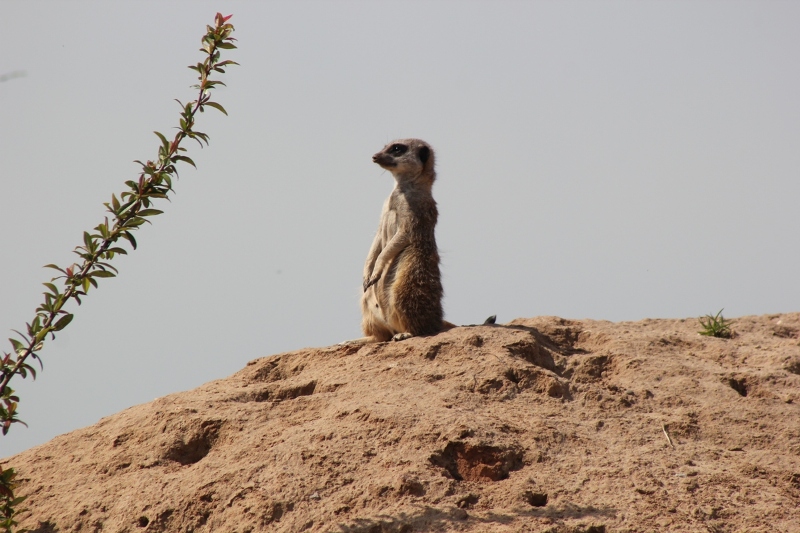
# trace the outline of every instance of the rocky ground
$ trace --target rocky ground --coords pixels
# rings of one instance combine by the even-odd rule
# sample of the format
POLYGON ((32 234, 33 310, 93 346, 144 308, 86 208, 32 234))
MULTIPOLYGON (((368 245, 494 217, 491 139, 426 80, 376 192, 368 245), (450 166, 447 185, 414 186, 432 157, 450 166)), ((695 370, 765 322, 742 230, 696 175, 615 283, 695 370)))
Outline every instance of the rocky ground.
POLYGON ((306 349, 255 360, 231 377, 129 409, 9 459, 24 480, 19 491, 29 496, 22 524, 37 533, 72 532, 395 532, 434 531, 590 533, 613 532, 800 532, 800 313, 737 318, 732 340, 699 336, 697 319, 613 323, 548 317, 518 319, 503 325, 458 328, 433 337, 373 345, 306 349))

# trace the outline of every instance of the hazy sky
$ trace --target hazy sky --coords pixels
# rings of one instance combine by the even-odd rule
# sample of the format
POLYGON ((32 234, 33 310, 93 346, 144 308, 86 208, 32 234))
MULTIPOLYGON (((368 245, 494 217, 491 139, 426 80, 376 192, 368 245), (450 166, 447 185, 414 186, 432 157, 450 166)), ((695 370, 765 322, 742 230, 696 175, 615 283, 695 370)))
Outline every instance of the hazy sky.
POLYGON ((41 299, 48 263, 69 264, 83 232, 103 221, 104 203, 137 173, 136 159, 154 158, 158 141, 151 131, 171 132, 180 111, 173 99, 191 99, 200 36, 217 11, 232 14, 240 49, 224 55, 241 63, 223 78, 228 85, 214 94, 231 116, 211 110, 200 117, 196 128, 212 136, 208 149, 186 144, 200 169, 183 168, 172 203, 157 206, 166 212, 137 234, 140 249, 114 261, 121 276, 101 282, 75 311, 75 321, 42 351, 45 369, 36 382, 16 380, 22 417, 31 427, 16 426, 0 443, 1 458, 131 406, 229 375, 254 358, 310 346, 323 346, 359 336, 361 269, 393 178, 371 162, 371 155, 393 138, 420 137, 431 143, 437 154, 438 243, 441 248, 446 317, 455 323, 475 323, 496 312, 499 321, 541 315, 614 320, 698 316, 725 308, 725 316, 800 311, 800 2, 382 2, 140 2, 30 2, 2 0, 0 82, 0 330, 23 329, 41 299))

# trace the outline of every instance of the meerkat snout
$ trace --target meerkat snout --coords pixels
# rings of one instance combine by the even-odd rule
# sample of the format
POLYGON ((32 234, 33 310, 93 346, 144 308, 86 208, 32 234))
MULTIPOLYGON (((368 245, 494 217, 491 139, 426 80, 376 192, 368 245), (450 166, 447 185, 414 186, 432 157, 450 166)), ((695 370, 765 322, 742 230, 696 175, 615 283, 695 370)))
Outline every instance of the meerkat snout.
POLYGON ((385 169, 391 171, 395 177, 404 180, 409 178, 426 176, 431 183, 435 177, 432 148, 425 143, 416 139, 401 140, 388 145, 382 150, 373 156, 373 161, 385 169))
POLYGON ((395 143, 373 155, 373 161, 386 169, 393 168, 398 166, 398 162, 396 159, 408 152, 409 148, 406 144, 399 143, 395 143))

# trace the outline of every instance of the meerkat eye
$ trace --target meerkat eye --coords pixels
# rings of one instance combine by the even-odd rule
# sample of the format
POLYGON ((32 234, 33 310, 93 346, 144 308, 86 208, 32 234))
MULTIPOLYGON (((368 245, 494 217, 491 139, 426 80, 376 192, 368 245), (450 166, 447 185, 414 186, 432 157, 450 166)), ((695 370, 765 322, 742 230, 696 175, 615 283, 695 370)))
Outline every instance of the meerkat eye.
POLYGON ((407 152, 408 148, 407 146, 400 144, 395 144, 391 146, 389 150, 390 154, 391 154, 395 156, 399 156, 407 152))

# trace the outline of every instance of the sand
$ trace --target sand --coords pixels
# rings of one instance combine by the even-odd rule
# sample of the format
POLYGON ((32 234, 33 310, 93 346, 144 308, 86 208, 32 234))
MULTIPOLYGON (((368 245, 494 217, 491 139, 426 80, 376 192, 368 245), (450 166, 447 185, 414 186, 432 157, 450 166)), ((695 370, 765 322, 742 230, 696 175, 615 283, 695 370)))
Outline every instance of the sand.
POLYGON ((373 345, 312 348, 256 359, 233 376, 126 410, 8 459, 23 481, 18 493, 29 495, 21 523, 35 532, 396 532, 433 531, 591 533, 614 532, 800 532, 800 313, 736 318, 732 340, 700 336, 697 319, 612 322, 545 317, 518 319, 503 325, 456 328, 435 336, 373 345))

